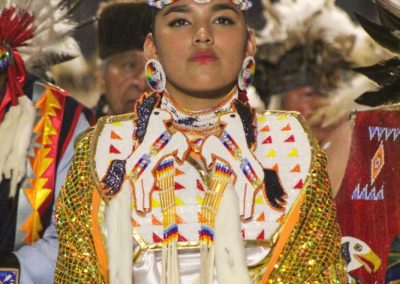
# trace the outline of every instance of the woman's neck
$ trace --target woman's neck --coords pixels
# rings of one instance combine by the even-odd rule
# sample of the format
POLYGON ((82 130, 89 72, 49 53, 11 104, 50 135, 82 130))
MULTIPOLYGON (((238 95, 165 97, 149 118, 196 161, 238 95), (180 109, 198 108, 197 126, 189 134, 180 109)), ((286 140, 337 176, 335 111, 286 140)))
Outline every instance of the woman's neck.
POLYGON ((209 91, 209 92, 194 93, 184 92, 175 88, 172 84, 167 84, 168 93, 175 101, 180 107, 189 111, 198 111, 207 110, 212 108, 217 105, 229 94, 233 92, 235 88, 231 86, 218 90, 209 91))
POLYGON ((184 129, 192 131, 207 131, 218 126, 219 124, 218 114, 229 112, 232 107, 232 101, 237 98, 237 91, 235 87, 228 94, 218 100, 215 100, 213 104, 203 104, 203 109, 196 105, 195 107, 191 104, 196 104, 192 98, 190 107, 185 107, 173 97, 169 93, 165 93, 162 99, 160 107, 169 111, 172 116, 174 125, 179 127, 180 129, 184 129))

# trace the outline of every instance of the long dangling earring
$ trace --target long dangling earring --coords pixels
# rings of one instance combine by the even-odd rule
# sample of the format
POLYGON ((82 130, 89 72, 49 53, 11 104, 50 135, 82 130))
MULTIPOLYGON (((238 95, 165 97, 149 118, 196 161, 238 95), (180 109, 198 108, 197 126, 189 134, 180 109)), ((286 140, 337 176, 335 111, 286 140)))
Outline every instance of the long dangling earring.
POLYGON ((238 86, 240 91, 245 91, 251 83, 254 77, 255 71, 255 60, 253 56, 249 56, 244 59, 242 66, 242 68, 238 76, 238 86))
POLYGON ((166 86, 166 77, 162 66, 160 62, 154 59, 149 59, 151 60, 148 60, 145 66, 145 74, 147 83, 154 92, 161 93, 163 92, 166 86))

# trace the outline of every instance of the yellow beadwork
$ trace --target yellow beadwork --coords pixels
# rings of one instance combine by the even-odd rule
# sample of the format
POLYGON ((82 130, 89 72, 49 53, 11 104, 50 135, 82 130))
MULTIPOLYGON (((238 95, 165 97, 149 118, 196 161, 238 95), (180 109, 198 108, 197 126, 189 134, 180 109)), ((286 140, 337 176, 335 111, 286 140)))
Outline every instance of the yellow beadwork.
MULTIPOLYGON (((228 166, 221 161, 217 160, 214 165, 212 172, 208 178, 207 184, 207 188, 205 190, 205 194, 201 208, 201 223, 212 230, 214 230, 215 224, 215 220, 216 216, 219 206, 221 200, 224 192, 228 185, 228 184, 232 182, 230 174, 232 174, 228 166), (224 167, 230 171, 228 172, 224 172, 220 170, 216 170, 217 166, 224 167)), ((213 245, 214 240, 209 238, 211 237, 206 235, 201 235, 200 240, 206 243, 213 245)))
MULTIPOLYGON (((176 209, 174 185, 175 183, 175 173, 174 160, 173 156, 169 156, 162 161, 166 161, 168 160, 172 161, 169 166, 156 171, 155 170, 155 174, 157 181, 157 186, 159 190, 160 200, 162 210, 163 218, 163 225, 165 230, 177 225, 176 218, 176 209)), ((168 236, 168 238, 164 239, 164 243, 172 242, 174 241, 176 242, 178 238, 177 234, 173 234, 168 236)))

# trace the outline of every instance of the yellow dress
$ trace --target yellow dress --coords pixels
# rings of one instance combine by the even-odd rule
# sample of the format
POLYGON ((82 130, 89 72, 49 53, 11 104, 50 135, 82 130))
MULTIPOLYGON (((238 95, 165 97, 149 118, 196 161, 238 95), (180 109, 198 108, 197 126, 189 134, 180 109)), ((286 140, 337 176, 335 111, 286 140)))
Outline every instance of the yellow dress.
MULTIPOLYGON (((172 119, 164 125, 168 131, 168 142, 175 140, 183 145, 174 152, 176 162, 179 156, 184 160, 174 163, 174 221, 178 232, 176 239, 178 254, 187 250, 198 251, 201 245, 201 230, 204 220, 202 203, 207 199, 206 195, 210 174, 205 173, 220 160, 232 170, 228 176, 235 176, 233 187, 238 197, 242 219, 241 226, 244 248, 262 248, 263 254, 258 251, 247 263, 252 283, 346 283, 346 273, 340 253, 340 232, 336 220, 335 207, 329 196, 330 187, 326 172, 326 160, 317 143, 311 136, 298 113, 261 111, 250 111, 253 115, 250 121, 238 107, 245 104, 235 105, 237 95, 233 93, 210 111, 191 113, 182 109, 171 98, 163 96, 155 110, 157 114, 169 113, 172 119), (274 200, 257 177, 263 175, 256 169, 260 166, 276 173, 284 190, 279 203, 274 205, 274 200), (246 180, 249 172, 240 167, 235 168, 234 161, 247 162, 256 178, 246 180), (239 114, 244 127, 237 127, 239 114), (212 163, 207 163, 207 157, 213 157, 212 163), (252 146, 244 146, 254 138, 252 146), (254 184, 254 191, 247 190, 254 184), (185 136, 186 141, 176 138, 185 136), (252 159, 258 160, 256 166, 252 159), (232 144, 225 143, 227 138, 232 144)), ((140 119, 133 114, 101 119, 96 128, 86 133, 77 146, 76 153, 64 188, 57 202, 56 213, 59 242, 59 255, 56 270, 56 283, 110 283, 110 266, 112 261, 106 245, 113 242, 104 219, 107 212, 108 203, 102 200, 99 190, 99 182, 106 174, 111 161, 126 159, 126 163, 147 143, 145 138, 139 144, 131 134, 140 132, 140 119)), ((128 166, 126 178, 131 180, 132 208, 130 219, 135 247, 133 269, 137 283, 149 283, 160 279, 150 277, 160 259, 156 258, 146 271, 138 269, 140 263, 149 259, 165 247, 166 217, 159 188, 138 190, 140 179, 130 174, 128 166)), ((180 259, 182 283, 192 282, 194 273, 184 269, 185 260, 180 259)), ((157 121, 147 120, 146 136, 150 131, 166 133, 157 121)), ((165 149, 153 144, 149 162, 165 149)), ((253 253, 248 251, 247 257, 253 253)))

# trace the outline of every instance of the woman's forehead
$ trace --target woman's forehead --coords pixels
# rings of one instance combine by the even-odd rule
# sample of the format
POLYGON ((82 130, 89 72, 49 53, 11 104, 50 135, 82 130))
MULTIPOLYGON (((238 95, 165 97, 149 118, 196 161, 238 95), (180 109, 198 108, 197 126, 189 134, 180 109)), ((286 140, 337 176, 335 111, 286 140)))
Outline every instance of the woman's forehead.
POLYGON ((186 2, 186 4, 190 5, 190 3, 196 4, 200 4, 221 3, 229 3, 234 5, 241 10, 247 10, 251 8, 253 4, 253 0, 148 0, 148 4, 153 7, 160 9, 164 8, 166 6, 173 4, 181 3, 186 2))

